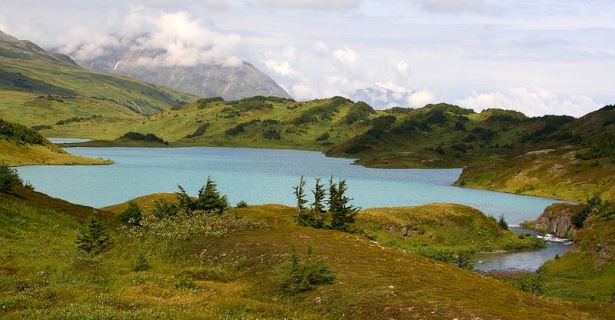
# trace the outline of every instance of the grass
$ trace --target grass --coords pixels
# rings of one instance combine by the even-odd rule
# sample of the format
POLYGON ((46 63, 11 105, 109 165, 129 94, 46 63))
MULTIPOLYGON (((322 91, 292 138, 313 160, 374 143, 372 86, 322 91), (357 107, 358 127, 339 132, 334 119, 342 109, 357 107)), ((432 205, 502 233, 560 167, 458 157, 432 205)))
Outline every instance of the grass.
POLYGON ((11 166, 34 165, 46 164, 47 165, 101 165, 114 163, 111 160, 88 158, 73 155, 64 151, 58 147, 50 145, 36 145, 20 144, 10 141, 0 139, 0 161, 11 166))
MULTIPOLYGON (((99 213, 114 241, 113 247, 96 258, 76 252, 74 240, 94 210, 74 205, 23 189, 15 194, 0 194, 0 242, 0 317, 7 319, 89 319, 105 318, 124 319, 160 318, 271 319, 289 318, 312 319, 370 318, 374 319, 407 318, 437 319, 448 318, 485 318, 514 319, 521 313, 528 317, 550 319, 575 319, 592 318, 591 314, 580 311, 573 305, 524 293, 502 282, 407 252, 382 246, 361 236, 330 230, 319 230, 297 226, 294 222, 295 209, 277 205, 251 206, 237 210, 238 219, 233 215, 229 223, 235 227, 226 229, 221 235, 205 231, 181 241, 166 240, 162 242, 145 237, 137 237, 117 223, 113 213, 99 213), (308 245, 312 247, 316 259, 327 261, 337 281, 300 294, 287 294, 280 291, 276 278, 286 264, 293 246, 303 258, 308 245), (145 271, 133 271, 139 255, 144 256, 150 268, 145 271)), ((155 196, 136 199, 139 204, 151 203, 155 196)))

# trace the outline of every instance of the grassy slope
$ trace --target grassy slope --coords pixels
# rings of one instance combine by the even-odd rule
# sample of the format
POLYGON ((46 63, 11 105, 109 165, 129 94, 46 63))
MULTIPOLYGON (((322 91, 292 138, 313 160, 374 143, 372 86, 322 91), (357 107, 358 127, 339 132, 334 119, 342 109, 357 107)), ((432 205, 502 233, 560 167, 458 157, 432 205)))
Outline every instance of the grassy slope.
POLYGON ((572 306, 552 299, 539 298, 519 291, 504 283, 415 255, 384 247, 360 237, 329 230, 318 230, 296 226, 292 220, 294 209, 273 205, 252 207, 236 210, 242 221, 261 221, 267 226, 256 229, 236 229, 221 237, 202 235, 183 241, 150 243, 131 238, 109 220, 111 233, 115 241, 113 248, 98 259, 85 258, 76 253, 73 242, 91 209, 72 205, 24 190, 21 196, 0 195, 0 239, 3 244, 0 248, 0 301, 2 317, 8 319, 36 318, 91 319, 103 316, 120 319, 141 318, 303 318, 307 319, 334 318, 369 318, 374 319, 407 318, 437 319, 446 318, 516 319, 522 312, 526 317, 546 319, 581 319, 589 317, 572 306), (274 279, 279 266, 286 260, 292 246, 302 250, 308 245, 312 245, 317 256, 328 261, 337 276, 338 283, 320 287, 314 291, 287 297, 276 290, 274 279), (130 271, 139 251, 145 253, 153 269, 139 273, 130 271), (179 275, 193 273, 195 287, 187 288, 178 281, 179 275))
POLYGON ((5 163, 10 166, 33 165, 37 164, 60 165, 86 165, 109 164, 113 161, 102 159, 95 159, 82 157, 73 155, 64 151, 60 148, 50 143, 43 145, 36 145, 22 144, 11 141, 0 139, 0 163, 5 163))
POLYGON ((53 125, 58 121, 75 117, 102 116, 96 120, 102 124, 142 118, 147 115, 176 106, 191 100, 192 96, 125 77, 96 73, 80 67, 76 65, 66 57, 62 58, 48 53, 28 41, 12 42, 0 42, 0 117, 29 126, 40 125, 53 125))
POLYGON ((71 155, 42 137, 39 133, 22 125, 10 123, 0 119, 0 162, 12 166, 20 165, 43 164, 108 164, 113 162, 108 160, 87 158, 71 155))
MULTIPOLYGON (((560 259, 549 261, 541 268, 540 273, 545 278, 547 291, 550 295, 569 298, 579 298, 611 303, 615 297, 615 219, 606 220, 596 216, 591 216, 584 227, 577 231, 575 238, 575 247, 560 259)), ((615 316, 615 310, 612 311, 615 316)))
POLYGON ((546 149, 542 151, 525 153, 517 156, 510 156, 501 161, 471 166, 463 172, 456 184, 468 187, 488 189, 516 193, 577 201, 584 201, 597 193, 606 199, 615 199, 615 164, 608 159, 600 159, 597 166, 590 160, 583 160, 575 158, 576 150, 568 148, 559 148, 557 149, 546 149))

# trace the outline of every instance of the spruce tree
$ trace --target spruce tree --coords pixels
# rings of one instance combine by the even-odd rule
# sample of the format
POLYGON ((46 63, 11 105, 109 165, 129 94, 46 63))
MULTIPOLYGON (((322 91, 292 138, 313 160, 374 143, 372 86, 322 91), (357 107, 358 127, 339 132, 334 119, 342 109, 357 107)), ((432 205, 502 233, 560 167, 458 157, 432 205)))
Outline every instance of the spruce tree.
POLYGON ((142 217, 142 210, 135 202, 131 201, 128 204, 128 208, 124 211, 118 215, 118 219, 123 222, 135 226, 140 226, 141 221, 142 217))
POLYGON ((355 222, 355 217, 359 210, 359 209, 353 206, 350 202, 352 199, 347 197, 345 194, 347 190, 346 181, 344 180, 340 180, 337 185, 331 189, 335 189, 334 196, 330 198, 331 205, 330 210, 332 214, 332 222, 331 227, 338 230, 347 231, 349 224, 355 222))
POLYGON ((325 207, 323 203, 326 193, 324 186, 320 183, 320 179, 318 177, 316 180, 315 187, 312 191, 314 197, 314 201, 311 206, 311 210, 316 224, 315 227, 321 228, 325 226, 324 215, 326 211, 325 207))
POLYGON ((178 190, 176 194, 178 200, 176 206, 179 210, 189 214, 193 213, 192 212, 195 208, 195 204, 191 197, 188 195, 184 188, 180 185, 178 185, 178 190))
POLYGON ((78 249, 86 253, 98 255, 107 249, 112 243, 111 239, 105 230, 104 225, 102 222, 92 217, 89 223, 87 231, 78 236, 76 242, 78 249))
POLYGON ((208 177, 206 185, 201 188, 199 192, 197 203, 197 208, 205 211, 208 213, 213 213, 222 214, 229 206, 229 204, 226 196, 223 196, 218 192, 216 183, 209 177, 208 177))
POLYGON ((305 190, 304 192, 305 185, 305 181, 303 176, 301 176, 299 184, 297 186, 293 187, 294 191, 295 192, 293 192, 296 198, 297 203, 297 207, 300 213, 305 209, 305 204, 306 206, 307 201, 305 197, 305 190))
POLYGON ((498 220, 498 225, 504 230, 508 230, 508 225, 503 215, 500 215, 499 222, 498 220))

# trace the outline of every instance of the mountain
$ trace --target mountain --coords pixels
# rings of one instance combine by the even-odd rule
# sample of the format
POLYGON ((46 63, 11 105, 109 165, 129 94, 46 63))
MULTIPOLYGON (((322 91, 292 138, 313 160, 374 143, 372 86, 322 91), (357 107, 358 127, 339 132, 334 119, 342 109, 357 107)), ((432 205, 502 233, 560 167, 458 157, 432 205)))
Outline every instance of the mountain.
POLYGON ((193 66, 174 66, 146 64, 142 63, 143 59, 154 60, 160 55, 164 54, 164 50, 148 50, 132 49, 135 45, 134 41, 121 41, 128 44, 118 48, 109 48, 106 54, 90 59, 76 60, 79 64, 95 71, 119 74, 135 78, 199 96, 210 97, 220 96, 228 100, 236 100, 259 95, 286 98, 291 96, 271 78, 249 63, 243 61, 237 66, 228 66, 217 64, 200 64, 193 66))
POLYGON ((195 97, 170 89, 121 76, 97 73, 79 66, 69 57, 61 54, 48 52, 30 41, 22 41, 3 33, 0 36, 0 118, 30 126, 47 126, 66 121, 78 122, 86 118, 138 119, 188 102, 195 97))
POLYGON ((398 106, 405 107, 409 105, 409 99, 413 92, 403 91, 395 91, 382 85, 377 85, 357 90, 348 95, 351 100, 358 101, 363 101, 378 109, 384 109, 398 106))

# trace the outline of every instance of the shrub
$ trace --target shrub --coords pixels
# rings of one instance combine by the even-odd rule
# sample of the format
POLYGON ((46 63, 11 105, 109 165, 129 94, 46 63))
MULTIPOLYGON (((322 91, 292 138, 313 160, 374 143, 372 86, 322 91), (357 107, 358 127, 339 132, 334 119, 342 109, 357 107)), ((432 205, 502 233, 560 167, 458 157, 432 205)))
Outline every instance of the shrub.
POLYGON ((315 141, 327 141, 329 138, 330 137, 328 133, 326 133, 326 132, 322 134, 315 139, 315 141))
POLYGON ((311 247, 308 247, 307 256, 306 260, 302 262, 299 257, 293 249, 288 263, 282 270, 279 277, 279 283, 280 289, 284 292, 292 294, 311 290, 320 285, 335 283, 336 278, 326 261, 314 259, 311 247))
POLYGON ((279 131, 272 128, 271 128, 269 129, 268 129, 263 132, 263 136, 265 139, 274 140, 280 140, 281 138, 280 132, 279 131))
POLYGON ((609 202, 604 200, 598 195, 595 195, 587 201, 587 205, 573 216, 572 221, 576 228, 582 228, 584 225, 587 218, 591 215, 596 215, 605 218, 609 218, 615 214, 615 211, 611 207, 609 202))
POLYGON ((200 125, 199 126, 192 134, 189 134, 184 137, 186 138, 194 138, 202 136, 206 131, 209 128, 210 124, 208 123, 204 123, 200 125))
POLYGON ((9 140, 30 144, 43 144, 45 140, 38 132, 27 127, 22 125, 18 124, 11 123, 0 119, 0 137, 9 140))
POLYGON ((97 255, 108 249, 112 242, 111 238, 109 236, 105 231, 104 224, 100 221, 94 218, 92 218, 89 223, 87 231, 85 231, 77 238, 76 242, 78 249, 86 253, 91 254, 97 255))
POLYGON ((345 124, 352 124, 359 121, 363 121, 368 120, 369 115, 375 113, 374 109, 366 103, 362 102, 356 102, 351 108, 349 112, 344 119, 345 124))
POLYGON ((237 208, 244 208, 248 207, 248 205, 246 201, 239 201, 236 205, 237 208))
POLYGON ((458 267, 466 269, 473 269, 473 265, 472 261, 473 257, 473 252, 469 251, 459 251, 457 254, 457 260, 456 262, 458 267))
POLYGON ((205 186, 200 189, 196 203, 196 209, 204 211, 208 213, 213 213, 222 214, 229 206, 228 202, 227 197, 220 194, 217 189, 216 183, 209 177, 208 178, 205 186))
POLYGON ((509 228, 507 223, 503 215, 500 215, 500 217, 498 221, 498 225, 504 230, 508 230, 509 228))
POLYGON ((136 132, 129 132, 120 137, 120 140, 125 140, 140 141, 158 143, 165 144, 169 144, 161 138, 151 133, 145 134, 140 133, 136 132))
POLYGON ((138 272, 145 271, 150 269, 150 266, 145 257, 142 253, 140 253, 133 268, 134 271, 138 272))
POLYGON ((142 210, 135 202, 131 201, 128 204, 128 208, 118 215, 118 219, 122 222, 127 223, 134 226, 140 226, 140 222, 142 218, 142 210))
POLYGON ((22 185, 22 181, 19 176, 16 170, 10 167, 5 164, 0 164, 0 192, 7 192, 12 190, 15 186, 22 185))
POLYGON ((202 109, 206 108, 209 103, 221 101, 223 102, 225 100, 221 97, 211 97, 207 98, 202 98, 197 100, 197 107, 198 109, 202 109))

